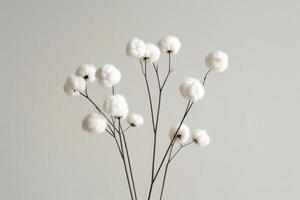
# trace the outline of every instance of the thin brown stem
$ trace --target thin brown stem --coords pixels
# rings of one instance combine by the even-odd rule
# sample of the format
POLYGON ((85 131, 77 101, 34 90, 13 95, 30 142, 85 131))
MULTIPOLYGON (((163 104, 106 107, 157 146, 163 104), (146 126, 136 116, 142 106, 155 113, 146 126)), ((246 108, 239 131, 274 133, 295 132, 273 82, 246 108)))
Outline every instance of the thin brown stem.
POLYGON ((127 159, 130 175, 133 188, 134 195, 136 200, 137 200, 137 196, 135 184, 133 174, 132 167, 130 159, 130 156, 127 144, 126 138, 120 122, 120 119, 118 119, 119 121, 119 126, 121 130, 121 133, 123 140, 125 148, 126 156, 127 154, 127 159))
POLYGON ((169 71, 171 71, 171 52, 169 50, 168 54, 169 62, 169 71))
MULTIPOLYGON (((153 107, 152 98, 149 85, 147 74, 147 60, 144 60, 145 69, 144 67, 143 69, 143 64, 140 59, 140 62, 144 76, 144 77, 146 84, 148 96, 149 101, 150 105, 151 116, 152 122, 152 127, 154 135, 153 148, 152 159, 151 176, 150 190, 149 192, 148 199, 150 199, 153 183, 152 182, 154 174, 155 163, 156 145, 156 130, 155 125, 154 114, 153 107)), ((156 72, 156 69, 154 65, 155 70, 156 72)))
MULTIPOLYGON (((154 132, 155 129, 154 114, 153 107, 152 98, 149 84, 147 74, 147 61, 145 58, 144 62, 145 68, 144 73, 144 77, 146 84, 148 97, 150 106, 151 116, 152 126, 154 132)), ((143 69, 143 64, 142 67, 143 69)))
POLYGON ((175 141, 173 141, 173 145, 172 143, 171 148, 169 154, 168 160, 165 167, 163 178, 162 186, 160 196, 160 200, 162 200, 163 193, 164 191, 165 185, 167 174, 169 167, 171 157, 173 148, 175 141))
POLYGON ((115 93, 115 86, 113 84, 112 89, 112 95, 116 94, 115 93))
POLYGON ((171 69, 171 57, 169 53, 169 69, 167 74, 163 82, 163 84, 161 84, 161 82, 158 70, 158 65, 155 65, 153 62, 153 65, 156 75, 159 91, 158 96, 158 104, 157 108, 154 132, 153 149, 152 157, 151 180, 148 196, 148 200, 150 200, 153 188, 154 183, 156 178, 155 178, 154 174, 155 170, 155 164, 156 152, 157 140, 157 136, 159 120, 161 106, 161 102, 163 89, 165 85, 172 70, 171 69))
POLYGON ((179 146, 181 147, 177 149, 177 150, 173 155, 170 160, 170 162, 174 159, 177 154, 184 148, 188 146, 193 143, 194 143, 194 141, 190 141, 189 143, 182 145, 179 146))
POLYGON ((168 52, 169 60, 168 69, 169 69, 167 74, 160 89, 163 90, 164 87, 170 74, 173 70, 172 68, 171 70, 171 52, 168 52))
POLYGON ((211 71, 211 69, 209 69, 206 73, 203 79, 202 85, 204 86, 205 83, 208 75, 211 71))
POLYGON ((154 178, 154 182, 157 177, 160 171, 162 166, 165 161, 169 151, 170 151, 170 150, 172 146, 172 144, 175 140, 178 132, 185 119, 191 108, 193 104, 193 102, 188 101, 188 103, 185 111, 181 121, 175 133, 173 138, 170 143, 166 151, 156 172, 154 178))
POLYGON ((111 130, 105 129, 105 131, 113 137, 114 137, 114 134, 111 132, 109 131, 111 130))
MULTIPOLYGON (((80 93, 80 94, 91 102, 99 113, 104 116, 106 120, 107 120, 109 124, 110 125, 116 129, 114 126, 114 125, 111 121, 106 115, 93 101, 87 94, 80 93)), ((108 126, 110 128, 111 130, 110 126, 108 126)), ((118 130, 117 131, 118 133, 118 130)))
POLYGON ((161 90, 163 90, 163 88, 164 88, 168 78, 169 78, 170 74, 173 70, 172 70, 168 71, 168 72, 165 78, 161 87, 161 90))
POLYGON ((158 65, 156 66, 153 62, 153 67, 155 71, 156 77, 158 84, 159 90, 161 90, 161 85, 160 78, 158 70, 158 65))
POLYGON ((124 133, 133 126, 131 125, 130 125, 125 129, 124 129, 123 133, 124 133))
POLYGON ((120 118, 119 121, 119 131, 118 136, 119 134, 120 145, 122 152, 122 154, 121 155, 124 167, 127 181, 130 194, 132 200, 134 200, 132 189, 129 177, 129 175, 127 167, 125 158, 124 151, 123 143, 121 135, 121 127, 120 118))
POLYGON ((172 146, 175 141, 177 134, 185 119, 193 104, 191 101, 188 101, 184 114, 180 123, 174 135, 174 136, 171 141, 164 155, 162 160, 161 161, 159 166, 153 178, 150 186, 150 190, 148 196, 148 200, 150 200, 151 195, 153 187, 153 185, 164 163, 169 152, 172 147, 172 146))
MULTIPOLYGON (((178 129, 180 128, 178 128, 170 144, 170 147, 169 156, 166 164, 164 173, 162 186, 160 196, 160 200, 162 200, 164 190, 165 186, 166 179, 168 170, 169 169, 169 165, 171 162, 180 151, 180 150, 194 142, 192 141, 184 145, 180 145, 182 146, 175 152, 173 156, 172 157, 173 146, 174 148, 175 139, 177 135, 178 129)), ((203 79, 203 81, 202 85, 204 86, 205 83, 208 75, 210 73, 211 69, 209 69, 205 75, 203 79)), ((190 100, 187 107, 187 109, 186 113, 188 113, 193 104, 193 101, 191 104, 190 100)), ((162 163, 164 162, 165 156, 164 157, 162 163)), ((178 125, 181 126, 181 125, 182 124, 178 125)), ((167 151, 168 153, 168 150, 167 151)), ((159 173, 159 170, 158 171, 159 173)), ((156 176, 155 177, 156 179, 156 176)))
POLYGON ((145 72, 142 59, 139 59, 139 60, 141 67, 142 72, 145 77, 145 72))
POLYGON ((169 166, 171 162, 174 158, 180 151, 180 150, 189 145, 194 142, 192 141, 186 144, 180 146, 180 148, 175 152, 173 156, 172 155, 173 148, 175 143, 175 141, 174 141, 172 146, 170 150, 169 156, 165 169, 164 173, 162 186, 160 196, 160 200, 162 200, 164 190, 165 186, 165 185, 167 174, 169 167, 169 166))

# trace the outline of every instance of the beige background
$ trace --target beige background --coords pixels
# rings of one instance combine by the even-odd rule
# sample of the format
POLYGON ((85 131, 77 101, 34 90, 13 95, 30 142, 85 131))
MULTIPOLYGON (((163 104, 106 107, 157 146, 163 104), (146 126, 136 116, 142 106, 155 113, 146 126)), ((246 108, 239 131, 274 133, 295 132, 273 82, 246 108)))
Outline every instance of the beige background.
MULTIPOLYGON (((128 133, 129 146, 132 152, 140 199, 145 199, 149 182, 152 140, 145 87, 138 63, 125 56, 124 50, 127 41, 134 36, 156 43, 162 35, 173 34, 179 37, 183 44, 181 51, 173 60, 175 71, 166 87, 159 141, 159 154, 163 152, 168 141, 168 131, 171 125, 178 122, 186 104, 178 92, 178 84, 187 76, 201 78, 206 70, 204 59, 209 51, 220 48, 230 55, 230 68, 224 73, 211 75, 207 82, 205 98, 195 106, 186 122, 192 130, 204 127, 211 136, 211 145, 205 149, 191 147, 179 155, 170 169, 164 199, 179 200, 183 199, 230 200, 283 200, 296 200, 300 198, 299 118, 300 106, 299 53, 300 37, 299 19, 300 5, 298 0, 290 1, 257 0, 245 1, 199 1, 104 1, 32 0, 2 1, 0 7, 1 36, 0 40, 1 80, 0 189, 0 200, 91 200, 108 199, 112 200, 129 199, 121 162, 111 138, 105 135, 93 136, 84 133, 80 128, 81 119, 93 108, 82 98, 70 98, 63 93, 62 86, 67 75, 74 72, 77 66, 84 63, 102 64, 111 63, 119 67, 124 77, 116 90, 127 97, 132 111, 143 114, 147 121, 145 126, 128 133)), ((91 95, 99 104, 110 93, 96 83, 91 86, 91 95)), ((167 59, 163 55, 160 68, 166 68, 167 59)), ((151 84, 156 85, 154 75, 151 84)))

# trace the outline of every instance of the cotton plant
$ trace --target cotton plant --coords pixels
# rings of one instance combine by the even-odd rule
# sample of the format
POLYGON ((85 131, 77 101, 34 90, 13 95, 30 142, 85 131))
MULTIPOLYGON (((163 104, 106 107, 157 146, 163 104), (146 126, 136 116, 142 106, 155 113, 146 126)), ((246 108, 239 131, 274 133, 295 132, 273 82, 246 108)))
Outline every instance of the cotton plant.
MULTIPOLYGON (((160 39, 156 45, 150 42, 146 42, 136 37, 128 41, 125 50, 127 56, 137 61, 140 66, 145 83, 147 94, 146 98, 149 102, 149 113, 151 121, 146 123, 150 123, 153 134, 151 173, 149 189, 146 197, 148 200, 153 199, 152 192, 159 176, 162 178, 162 184, 159 188, 160 200, 162 200, 169 168, 173 160, 183 148, 193 145, 203 148, 208 146, 210 142, 210 137, 205 129, 197 128, 193 131, 186 125, 185 120, 193 106, 200 101, 204 97, 205 91, 204 85, 209 74, 213 72, 217 73, 225 71, 228 67, 228 56, 225 52, 218 50, 210 52, 205 59, 205 63, 208 69, 201 81, 197 77, 185 77, 178 87, 183 100, 186 104, 183 114, 176 125, 170 126, 169 135, 169 143, 158 161, 157 154, 157 136, 160 134, 166 135, 167 130, 161 130, 159 123, 162 114, 161 111, 162 99, 166 83, 174 69, 174 65, 171 66, 171 60, 180 50, 182 45, 180 40, 174 36, 169 35, 160 39), (155 78, 158 85, 158 97, 155 103, 152 94, 148 70, 154 70, 155 74, 155 78), (167 72, 163 74, 158 68, 158 63, 159 59, 167 55, 168 61, 167 72)), ((142 114, 130 112, 128 104, 124 95, 117 93, 116 87, 121 80, 121 73, 119 69, 112 64, 107 64, 97 67, 92 64, 83 64, 76 69, 74 74, 68 76, 63 87, 65 93, 71 97, 76 97, 81 96, 87 99, 95 109, 84 117, 81 125, 84 132, 96 135, 100 135, 106 133, 110 135, 115 143, 123 163, 126 179, 131 200, 136 200, 146 198, 138 195, 135 183, 131 160, 131 154, 128 148, 126 135, 131 129, 140 127, 145 123, 142 114), (88 85, 97 81, 101 87, 111 90, 111 95, 105 97, 102 106, 97 105, 91 98, 88 93, 88 85)))

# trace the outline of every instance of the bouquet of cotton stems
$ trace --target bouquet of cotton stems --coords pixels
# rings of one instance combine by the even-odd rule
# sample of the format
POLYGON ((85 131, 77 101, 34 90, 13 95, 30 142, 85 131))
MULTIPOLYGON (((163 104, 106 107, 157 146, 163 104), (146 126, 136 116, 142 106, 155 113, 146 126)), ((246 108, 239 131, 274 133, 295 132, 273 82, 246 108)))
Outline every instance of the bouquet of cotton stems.
MULTIPOLYGON (((143 79, 144 77, 149 103, 151 120, 151 124, 153 135, 151 174, 149 189, 147 197, 148 200, 152 199, 153 186, 157 183, 157 178, 162 174, 162 184, 160 188, 160 200, 162 199, 169 167, 176 155, 184 148, 193 144, 202 147, 206 147, 210 142, 210 138, 206 130, 198 129, 191 133, 190 129, 184 122, 193 105, 201 100, 205 93, 204 86, 209 73, 214 72, 222 72, 226 70, 228 66, 228 57, 226 53, 217 50, 209 53, 205 60, 208 70, 201 81, 196 77, 186 77, 179 86, 179 92, 187 104, 181 117, 178 124, 171 126, 169 133, 170 142, 163 154, 161 160, 157 161, 157 135, 160 134, 159 126, 162 95, 166 84, 170 76, 174 69, 171 60, 179 51, 181 47, 181 42, 177 37, 171 36, 166 36, 159 40, 158 44, 147 43, 140 39, 136 38, 131 39, 127 44, 126 49, 126 55, 137 60, 141 68, 143 79), (150 70, 154 70, 158 86, 158 96, 156 103, 152 95, 148 72, 150 70), (159 71, 158 61, 162 54, 167 54, 168 60, 167 73, 163 74, 159 71)), ((72 75, 68 76, 63 87, 66 94, 72 97, 81 96, 85 98, 91 103, 95 110, 84 117, 82 123, 82 129, 87 132, 93 134, 97 134, 106 133, 110 135, 115 143, 121 158, 123 164, 131 200, 145 199, 145 197, 140 197, 137 193, 132 165, 130 158, 131 155, 128 148, 126 134, 131 128, 138 128, 144 124, 144 120, 141 114, 130 113, 126 98, 122 95, 116 92, 116 86, 121 80, 121 73, 113 64, 106 64, 97 68, 91 64, 83 64, 72 75), (113 92, 105 99, 102 106, 98 106, 90 97, 87 89, 87 85, 97 80, 101 87, 108 88, 113 92), (126 128, 123 123, 127 123, 126 128)))

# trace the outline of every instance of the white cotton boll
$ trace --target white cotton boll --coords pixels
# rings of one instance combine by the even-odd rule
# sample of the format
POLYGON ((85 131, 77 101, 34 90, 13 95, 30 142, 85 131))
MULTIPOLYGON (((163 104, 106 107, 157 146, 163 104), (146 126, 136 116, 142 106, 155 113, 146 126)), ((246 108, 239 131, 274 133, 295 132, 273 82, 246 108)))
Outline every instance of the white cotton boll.
POLYGON ((106 87, 111 87, 117 84, 121 79, 121 74, 119 70, 113 65, 109 64, 105 64, 96 71, 96 77, 100 85, 106 87))
POLYGON ((192 78, 185 78, 185 79, 181 84, 179 88, 182 96, 186 99, 192 101, 192 102, 196 102, 201 99, 204 95, 204 88, 203 86, 198 79, 192 78))
POLYGON ((81 65, 76 71, 76 75, 83 78, 87 81, 91 82, 95 81, 96 78, 95 77, 96 69, 94 65, 88 64, 83 64, 85 65, 81 65))
POLYGON ((171 36, 165 36, 167 37, 163 37, 158 43, 158 47, 160 48, 161 52, 165 53, 169 53, 170 52, 174 54, 177 54, 181 47, 181 43, 179 39, 177 37, 171 36))
POLYGON ((70 75, 66 80, 64 86, 64 92, 68 95, 72 97, 75 96, 77 96, 81 93, 79 92, 84 92, 86 87, 86 83, 84 79, 80 77, 74 75, 70 75))
POLYGON ((96 112, 92 112, 85 117, 82 122, 82 126, 83 130, 87 131, 88 132, 93 134, 97 134, 101 133, 105 131, 107 125, 107 121, 106 120, 103 116, 96 112))
POLYGON ((139 59, 144 57, 146 50, 146 44, 141 40, 137 38, 133 38, 127 43, 126 50, 126 55, 132 58, 139 59))
POLYGON ((198 129, 193 135, 193 141, 198 145, 202 147, 206 147, 210 142, 210 138, 206 131, 204 130, 198 129))
MULTIPOLYGON (((183 124, 182 124, 177 133, 176 137, 176 141, 181 143, 182 144, 186 143, 189 140, 190 136, 190 131, 187 125, 183 124)), ((170 129, 170 133, 169 135, 171 140, 173 139, 179 126, 179 124, 174 126, 170 129)))
POLYGON ((126 99, 121 95, 113 95, 107 98, 106 98, 103 104, 103 108, 105 112, 109 114, 110 116, 123 118, 126 117, 129 111, 126 99))
POLYGON ((212 70, 218 72, 222 72, 226 70, 228 66, 228 55, 224 52, 216 50, 216 51, 209 53, 205 60, 207 67, 212 70))
POLYGON ((127 117, 127 121, 129 125, 136 127, 139 127, 143 125, 144 124, 144 120, 142 116, 138 114, 132 113, 130 113, 127 117))
POLYGON ((151 43, 147 43, 146 45, 146 49, 145 53, 144 58, 145 59, 149 60, 150 63, 156 62, 159 58, 161 53, 159 48, 155 45, 151 43))

